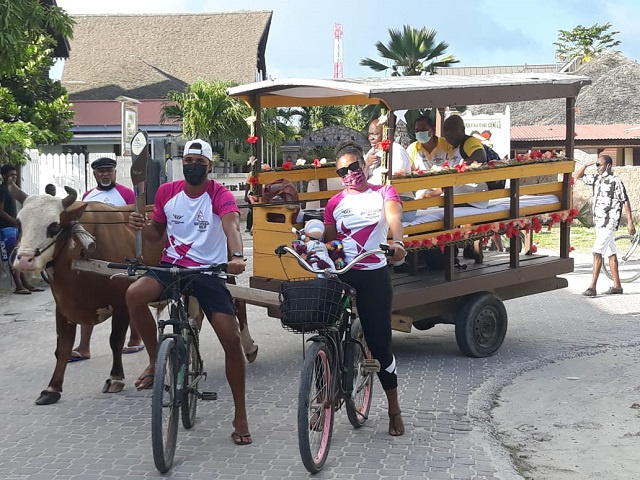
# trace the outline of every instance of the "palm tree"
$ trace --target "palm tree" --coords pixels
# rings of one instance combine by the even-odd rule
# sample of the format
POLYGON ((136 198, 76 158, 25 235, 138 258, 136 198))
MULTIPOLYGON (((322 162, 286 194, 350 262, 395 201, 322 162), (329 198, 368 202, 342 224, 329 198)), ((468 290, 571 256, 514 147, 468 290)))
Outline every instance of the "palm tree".
MULTIPOLYGON (((206 139, 215 148, 220 141, 226 146, 227 142, 239 138, 245 138, 249 132, 249 128, 245 120, 250 114, 250 110, 242 101, 228 96, 225 90, 235 84, 225 82, 197 82, 188 86, 185 92, 171 91, 167 94, 167 100, 163 106, 161 120, 161 124, 170 121, 182 121, 184 137, 206 139)), ((228 165, 226 156, 224 156, 224 172, 228 171, 228 165)))
POLYGON ((446 67, 460 61, 452 54, 444 56, 449 44, 445 42, 434 43, 437 31, 424 27, 419 30, 406 24, 402 31, 394 29, 389 29, 390 40, 385 46, 381 41, 375 44, 379 54, 387 63, 382 63, 369 57, 361 60, 360 65, 369 67, 378 72, 385 72, 391 69, 391 76, 413 76, 427 73, 431 74, 435 73, 435 67, 446 67))

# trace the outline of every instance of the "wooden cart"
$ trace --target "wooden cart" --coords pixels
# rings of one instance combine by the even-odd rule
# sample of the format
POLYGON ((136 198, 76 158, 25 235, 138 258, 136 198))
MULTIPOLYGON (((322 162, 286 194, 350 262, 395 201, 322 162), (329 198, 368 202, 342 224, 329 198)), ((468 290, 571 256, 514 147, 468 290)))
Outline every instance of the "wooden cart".
MULTIPOLYGON (((566 158, 542 159, 531 162, 512 161, 508 166, 483 167, 460 172, 414 175, 386 179, 401 193, 440 186, 445 193, 440 197, 404 202, 404 211, 418 210, 418 221, 404 228, 405 241, 413 255, 408 258, 413 267, 406 273, 394 273, 393 328, 407 333, 414 327, 423 331, 440 323, 454 324, 457 343, 466 355, 477 357, 490 356, 500 347, 507 331, 507 311, 502 301, 566 287, 567 280, 558 276, 573 271, 573 260, 569 255, 570 222, 575 213, 571 208, 571 180, 574 164, 575 99, 581 88, 591 82, 587 77, 561 74, 513 74, 486 76, 433 76, 330 80, 271 80, 230 88, 229 95, 243 99, 254 109, 257 118, 255 136, 260 137, 260 109, 267 107, 364 104, 382 104, 389 110, 387 130, 389 139, 394 136, 394 110, 438 107, 438 130, 445 107, 558 98, 566 98, 566 158), (486 253, 481 263, 471 263, 463 270, 455 267, 455 246, 471 239, 486 238, 496 231, 506 231, 510 237, 510 253, 486 253), (520 231, 529 231, 551 223, 560 223, 560 241, 554 256, 521 253, 520 231), (426 248, 444 248, 445 263, 443 271, 433 271, 420 267, 416 252, 426 248), (454 185, 509 179, 509 188, 476 193, 454 194, 454 185), (461 205, 487 200, 497 208, 477 209, 461 205), (542 176, 551 176, 551 181, 538 181, 542 176)), ((282 280, 309 276, 293 259, 274 255, 276 247, 293 241, 292 227, 301 228, 299 208, 295 205, 256 204, 254 208, 254 266, 250 287, 265 292, 277 292, 282 280)), ((299 168, 254 172, 257 189, 282 178, 295 182, 318 180, 320 191, 300 194, 301 201, 319 200, 323 203, 339 191, 327 190, 327 179, 336 176, 335 167, 310 165, 299 168)), ((270 316, 279 317, 279 306, 273 301, 262 301, 270 316)), ((393 159, 389 153, 388 166, 390 172, 393 159)))

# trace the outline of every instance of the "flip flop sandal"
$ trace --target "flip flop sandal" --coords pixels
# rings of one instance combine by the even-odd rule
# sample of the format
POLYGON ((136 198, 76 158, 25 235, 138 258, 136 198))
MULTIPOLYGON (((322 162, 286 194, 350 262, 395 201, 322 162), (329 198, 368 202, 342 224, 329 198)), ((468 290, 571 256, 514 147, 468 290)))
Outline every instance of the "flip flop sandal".
POLYGON ((37 287, 33 287, 28 289, 31 292, 44 292, 44 289, 37 287))
POLYGON ((32 292, 27 289, 20 289, 22 290, 17 290, 13 292, 14 294, 25 295, 30 295, 31 293, 32 292))
POLYGON ((154 380, 154 374, 148 374, 140 376, 136 381, 135 384, 136 389, 139 391, 153 388, 154 380), (146 380, 150 378, 150 381, 146 380), (147 383, 144 382, 147 381, 147 383))
POLYGON ((80 353, 74 350, 71 353, 70 357, 68 358, 68 362, 76 362, 90 359, 90 357, 81 355, 80 353))
POLYGON ((143 345, 134 345, 130 346, 125 346, 122 353, 125 354, 130 354, 139 352, 143 350, 144 350, 145 346, 143 345))
POLYGON ((235 444, 236 445, 240 446, 244 445, 248 445, 252 443, 252 438, 250 433, 242 434, 240 434, 234 431, 231 435, 232 439, 235 444))
POLYGON ((398 412, 394 414, 389 414, 390 423, 389 424, 389 435, 394 436, 399 436, 404 435, 405 431, 405 429, 403 425, 400 429, 396 424, 396 419, 400 416, 402 412, 398 412), (395 433, 392 432, 393 429, 395 433))

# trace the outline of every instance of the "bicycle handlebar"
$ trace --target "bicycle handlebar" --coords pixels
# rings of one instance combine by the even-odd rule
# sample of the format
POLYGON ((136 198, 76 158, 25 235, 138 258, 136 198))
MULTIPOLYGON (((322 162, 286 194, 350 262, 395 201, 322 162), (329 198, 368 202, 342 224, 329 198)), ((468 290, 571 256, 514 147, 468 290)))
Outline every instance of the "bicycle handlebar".
POLYGON ((280 257, 288 252, 296 258, 303 268, 312 273, 319 274, 331 274, 338 275, 343 274, 350 270, 356 264, 361 260, 372 255, 383 254, 386 256, 393 256, 393 251, 389 248, 389 244, 384 243, 377 249, 373 249, 362 253, 357 256, 343 268, 339 270, 333 268, 319 269, 313 267, 293 249, 285 245, 281 245, 275 249, 275 253, 280 257))
POLYGON ((225 272, 227 267, 226 263, 201 267, 190 268, 175 266, 149 266, 132 261, 131 263, 108 263, 106 267, 110 268, 123 270, 127 270, 126 274, 130 276, 135 276, 138 270, 164 272, 168 272, 176 276, 183 276, 201 273, 211 272, 218 273, 225 272))

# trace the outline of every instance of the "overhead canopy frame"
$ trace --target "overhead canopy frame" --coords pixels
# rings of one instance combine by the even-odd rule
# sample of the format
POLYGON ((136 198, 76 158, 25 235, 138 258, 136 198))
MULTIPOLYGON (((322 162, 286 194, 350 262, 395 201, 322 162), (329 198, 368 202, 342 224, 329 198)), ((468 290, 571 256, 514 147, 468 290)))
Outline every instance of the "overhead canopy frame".
POLYGON ((514 102, 559 98, 575 98, 582 87, 592 83, 589 77, 565 74, 547 73, 522 73, 514 74, 465 76, 437 75, 379 78, 354 78, 329 80, 311 79, 285 79, 268 80, 229 88, 227 92, 230 96, 243 99, 254 108, 258 97, 260 107, 322 106, 327 105, 362 105, 383 103, 391 110, 514 102))

